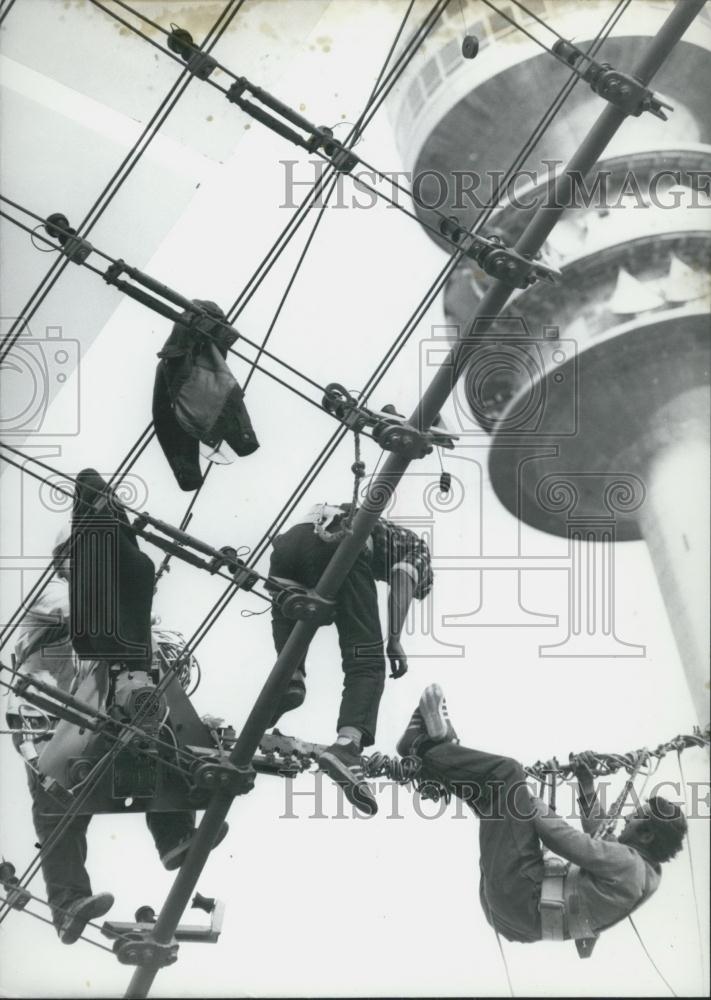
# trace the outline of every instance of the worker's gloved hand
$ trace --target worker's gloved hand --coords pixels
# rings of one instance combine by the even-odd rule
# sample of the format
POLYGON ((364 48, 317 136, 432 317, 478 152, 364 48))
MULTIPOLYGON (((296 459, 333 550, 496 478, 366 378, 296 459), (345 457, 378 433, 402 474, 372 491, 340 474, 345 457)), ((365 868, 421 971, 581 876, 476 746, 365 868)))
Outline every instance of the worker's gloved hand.
POLYGON ((587 787, 593 786, 597 762, 595 754, 591 751, 585 751, 570 758, 575 776, 580 785, 587 787))
POLYGON ((388 641, 387 646, 387 655, 391 670, 390 677, 396 679, 402 677, 407 673, 408 667, 407 658, 399 639, 395 637, 391 636, 388 641))

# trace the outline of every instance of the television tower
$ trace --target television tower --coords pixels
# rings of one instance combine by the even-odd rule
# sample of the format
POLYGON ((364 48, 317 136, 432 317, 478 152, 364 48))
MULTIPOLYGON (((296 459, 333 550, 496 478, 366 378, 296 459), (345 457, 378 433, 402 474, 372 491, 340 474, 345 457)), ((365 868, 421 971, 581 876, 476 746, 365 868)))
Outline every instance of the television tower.
MULTIPOLYGON (((563 272, 558 286, 540 283, 515 294, 500 318, 476 332, 481 342, 462 380, 467 404, 478 424, 490 434, 489 470, 493 488, 503 504, 528 526, 572 540, 577 575, 588 587, 580 604, 611 602, 590 580, 603 577, 603 564, 613 542, 646 540, 700 722, 709 721, 709 508, 711 173, 711 71, 711 12, 706 7, 651 84, 654 92, 674 108, 667 123, 648 113, 626 121, 593 176, 577 185, 576 198, 544 246, 544 257, 563 272)), ((448 9, 390 105, 397 141, 420 203, 415 208, 428 233, 451 252, 451 243, 438 237, 443 213, 468 230, 491 200, 502 174, 570 76, 570 70, 504 19, 505 13, 551 47, 556 37, 513 2, 496 3, 496 12, 477 0, 464 0, 448 9), (465 34, 478 40, 476 58, 465 58, 461 49, 465 34)), ((515 243, 550 184, 605 105, 580 79, 541 138, 518 165, 519 174, 478 231, 515 243)), ((598 60, 628 72, 644 40, 655 34, 673 5, 660 0, 631 3, 599 50, 598 60)), ((538 0, 525 6, 585 52, 616 5, 606 0, 581 6, 567 0, 538 0)), ((444 307, 448 322, 465 334, 490 279, 465 256, 445 288, 444 307)))

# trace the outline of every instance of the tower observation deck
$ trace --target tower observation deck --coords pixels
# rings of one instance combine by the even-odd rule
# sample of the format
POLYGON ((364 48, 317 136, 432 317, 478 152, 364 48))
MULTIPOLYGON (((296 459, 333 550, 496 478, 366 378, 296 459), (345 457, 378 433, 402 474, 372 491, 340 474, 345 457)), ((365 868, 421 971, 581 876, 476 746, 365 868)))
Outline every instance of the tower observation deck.
MULTIPOLYGON (((492 485, 501 502, 520 520, 547 533, 569 536, 572 510, 589 541, 614 510, 614 541, 646 540, 700 721, 708 721, 709 598, 709 489, 711 225, 711 9, 706 7, 651 84, 654 92, 674 108, 666 123, 649 114, 626 120, 594 175, 577 185, 575 197, 543 248, 543 257, 563 272, 559 285, 538 284, 515 294, 500 317, 474 330, 480 342, 463 377, 463 393, 471 415, 490 435, 489 469, 492 485)), ((569 76, 569 70, 479 0, 450 4, 424 53, 390 103, 398 144, 419 200, 416 211, 432 237, 444 213, 469 229, 492 198, 497 183, 569 76), (463 34, 477 35, 480 51, 473 61, 461 57, 463 34)), ((514 243, 605 104, 580 80, 479 231, 514 243)), ((628 72, 647 39, 655 34, 673 5, 662 0, 633 0, 596 56, 628 72)), ((537 0, 524 5, 585 51, 615 7, 607 0, 582 4, 563 0, 537 0)), ((490 279, 465 257, 445 288, 444 307, 449 326, 465 335, 490 279)), ((556 38, 517 6, 504 0, 494 5, 550 46, 556 38)))

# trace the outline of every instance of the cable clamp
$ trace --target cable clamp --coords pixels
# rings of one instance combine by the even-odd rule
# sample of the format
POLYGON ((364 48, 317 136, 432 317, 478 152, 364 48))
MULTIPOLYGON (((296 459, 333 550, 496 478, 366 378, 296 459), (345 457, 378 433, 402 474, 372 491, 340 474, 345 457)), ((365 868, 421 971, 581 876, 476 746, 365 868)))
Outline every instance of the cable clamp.
POLYGON ((324 409, 339 420, 347 427, 357 433, 367 427, 371 428, 373 438, 385 450, 396 452, 409 459, 421 458, 431 453, 435 446, 448 449, 453 449, 457 436, 437 427, 423 431, 413 426, 389 404, 380 411, 373 411, 359 404, 349 391, 337 383, 332 383, 327 386, 322 403, 324 409))
POLYGON ((315 129, 308 143, 309 152, 317 152, 320 148, 329 159, 336 170, 343 173, 349 173, 358 162, 358 157, 349 149, 333 138, 333 132, 331 128, 324 126, 315 129))
POLYGON ((20 885, 14 865, 10 862, 3 860, 0 864, 0 883, 5 893, 5 903, 11 908, 17 910, 23 910, 32 897, 29 891, 20 885))
MULTIPOLYGON (((590 84, 592 91, 628 115, 638 117, 647 112, 664 121, 669 120, 663 109, 672 111, 673 107, 659 99, 654 92, 630 75, 616 69, 609 63, 599 63, 594 60, 587 60, 587 67, 582 73, 583 79, 590 84)), ((581 50, 567 40, 559 39, 553 46, 553 53, 572 67, 576 67, 584 56, 581 50)))
POLYGON ((255 778, 255 771, 251 764, 242 766, 235 765, 229 759, 228 754, 210 751, 190 768, 191 792, 197 792, 201 791, 226 793, 234 796, 245 795, 253 789, 255 778))
POLYGON ((455 244, 460 245, 464 255, 475 261, 487 275, 515 288, 525 289, 541 279, 554 285, 560 276, 560 271, 540 261, 534 261, 505 244, 499 236, 494 234, 484 237, 470 233, 462 227, 456 217, 452 216, 441 221, 439 227, 441 234, 455 244))
POLYGON ((197 47, 190 32, 172 23, 170 33, 167 40, 167 45, 169 49, 180 57, 186 64, 188 71, 198 79, 205 80, 210 76, 218 64, 214 58, 197 47))
POLYGON ((53 213, 46 219, 44 227, 49 237, 59 241, 61 252, 71 261, 78 264, 83 264, 94 250, 93 246, 86 240, 78 236, 76 230, 71 227, 67 218, 61 213, 53 213))
POLYGON ((178 956, 178 944, 174 939, 168 944, 159 943, 152 938, 152 925, 124 932, 122 936, 114 942, 113 950, 121 964, 134 966, 149 967, 157 969, 166 967, 176 963, 178 956))
POLYGON ((318 626, 331 624, 334 620, 336 611, 335 602, 323 597, 313 590, 301 586, 295 583, 286 583, 272 601, 284 617, 298 621, 307 621, 318 626))

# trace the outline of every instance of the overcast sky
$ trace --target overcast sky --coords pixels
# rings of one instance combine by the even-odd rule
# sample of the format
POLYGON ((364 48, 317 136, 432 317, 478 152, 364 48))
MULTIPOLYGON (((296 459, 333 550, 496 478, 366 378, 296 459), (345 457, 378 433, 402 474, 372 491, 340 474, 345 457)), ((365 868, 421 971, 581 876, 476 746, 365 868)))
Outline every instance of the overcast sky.
MULTIPOLYGON (((412 468, 390 513, 430 532, 437 570, 430 622, 412 622, 404 645, 411 656, 407 677, 386 683, 376 747, 391 754, 425 684, 435 680, 444 686, 463 743, 509 754, 528 763, 581 750, 628 751, 690 731, 695 716, 645 544, 627 543, 615 551, 616 655, 589 659, 542 655, 541 647, 564 643, 568 630, 568 560, 565 542, 522 527, 499 505, 487 480, 485 447, 469 447, 443 461, 456 480, 451 501, 432 509, 440 465, 434 454, 412 468), (511 558, 513 568, 480 574, 476 557, 511 558)), ((224 932, 218 946, 182 946, 178 965, 158 975, 155 996, 508 995, 494 935, 479 910, 477 824, 451 807, 439 818, 426 821, 403 789, 397 819, 386 789, 375 819, 336 819, 336 790, 323 783, 325 819, 310 819, 313 799, 295 799, 296 819, 284 819, 286 785, 266 777, 231 809, 229 837, 207 864, 198 889, 228 902, 224 932)), ((252 122, 209 87, 194 83, 92 235, 92 242, 184 293, 229 306, 286 221, 286 160, 298 161, 296 179, 313 180, 313 168, 301 151, 252 122)), ((77 223, 180 70, 85 2, 18 0, 2 28, 3 132, 3 184, 6 194, 42 215, 61 210, 77 223)), ((366 211, 348 207, 353 191, 345 180, 340 209, 328 210, 272 336, 269 348, 322 385, 334 381, 359 389, 446 259, 414 222, 381 203, 366 211)), ((27 447, 70 475, 89 465, 109 475, 148 422, 156 354, 169 334, 169 323, 111 289, 88 270, 70 267, 31 325, 35 339, 57 326, 82 358, 27 447)), ((403 0, 250 0, 215 52, 222 62, 272 90, 319 125, 354 121, 364 103, 407 5, 403 0)), ((254 547, 336 425, 324 414, 258 373, 248 387, 247 402, 262 447, 253 456, 212 471, 189 530, 212 544, 254 547)), ((572 945, 504 945, 516 993, 537 996, 653 996, 663 989, 627 923, 605 934, 592 959, 581 965, 572 945)), ((122 993, 131 971, 87 945, 61 946, 50 928, 15 913, 0 929, 0 988, 5 996, 112 996, 122 993)), ((707 820, 691 820, 689 849, 668 868, 660 890, 636 921, 657 962, 679 996, 703 994, 699 938, 688 863, 692 856, 702 904, 701 935, 706 941, 707 820)), ((262 601, 240 594, 198 650, 204 676, 194 704, 240 727, 273 662, 269 617, 244 617, 243 611, 263 611, 262 601)), ((115 919, 129 919, 141 903, 159 908, 172 880, 159 864, 141 817, 108 816, 91 823, 89 864, 94 890, 116 894, 115 919)), ((67 506, 12 470, 2 480, 5 518, 1 606, 7 616, 47 557, 67 506)), ((309 741, 332 741, 342 680, 335 629, 323 629, 310 647, 307 703, 281 726, 309 741)), ((30 861, 35 840, 22 768, 7 741, 1 745, 0 850, 21 869, 30 861)), ((222 590, 221 582, 175 561, 154 602, 164 624, 190 635, 222 590)), ((440 302, 435 303, 372 399, 410 413, 428 377, 426 343, 444 322, 440 302)), ((129 478, 133 505, 176 524, 187 504, 154 442, 129 478)), ((2 317, 15 317, 48 265, 25 237, 3 226, 2 317)), ((303 246, 306 226, 237 321, 238 330, 257 341, 264 335, 303 246)), ((302 504, 350 497, 352 442, 346 438, 302 504)), ((224 4, 205 2, 143 4, 162 24, 177 21, 201 37, 224 4)), ((357 150, 386 170, 402 168, 384 109, 357 150)), ((708 757, 700 750, 684 757, 687 780, 705 781, 708 757)), ((652 780, 679 781, 678 766, 670 755, 652 780)), ((379 453, 365 441, 364 459, 371 474, 379 453)), ((313 778, 304 776, 294 790, 314 791, 313 778)))

